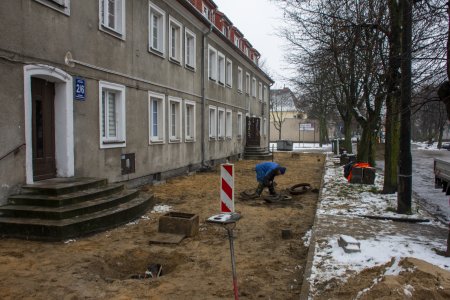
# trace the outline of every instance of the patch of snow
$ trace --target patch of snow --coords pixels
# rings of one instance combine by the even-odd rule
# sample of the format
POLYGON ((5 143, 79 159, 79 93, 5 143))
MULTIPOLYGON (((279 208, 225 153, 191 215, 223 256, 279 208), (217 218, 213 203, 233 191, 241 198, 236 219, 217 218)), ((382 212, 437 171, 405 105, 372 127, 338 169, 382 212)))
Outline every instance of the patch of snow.
POLYGON ((414 287, 408 284, 406 286, 405 284, 404 291, 405 296, 409 297, 407 298, 412 298, 412 292, 415 290, 414 287))
POLYGON ((157 204, 159 205, 155 205, 152 210, 151 213, 164 213, 169 212, 173 209, 172 208, 171 206, 162 204, 157 204))
POLYGON ((308 230, 302 238, 303 242, 305 247, 309 247, 311 238, 312 230, 310 230, 312 229, 308 230))
POLYGON ((385 275, 387 275, 398 276, 400 273, 401 272, 405 270, 400 266, 399 265, 400 259, 396 257, 393 262, 392 266, 387 269, 386 270, 384 274, 385 275))
POLYGON ((76 242, 76 240, 74 239, 69 239, 65 241, 64 240, 64 244, 68 244, 76 242))
POLYGON ((139 222, 139 218, 138 220, 132 221, 126 224, 126 226, 130 226, 137 225, 139 222))

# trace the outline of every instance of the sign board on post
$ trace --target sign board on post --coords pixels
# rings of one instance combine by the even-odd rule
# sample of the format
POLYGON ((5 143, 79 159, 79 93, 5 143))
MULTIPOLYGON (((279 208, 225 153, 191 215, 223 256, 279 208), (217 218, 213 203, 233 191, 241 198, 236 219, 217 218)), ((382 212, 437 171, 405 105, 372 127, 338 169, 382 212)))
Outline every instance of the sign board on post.
POLYGON ((234 212, 234 164, 221 164, 220 196, 220 205, 222 213, 227 213, 234 212))
POLYGON ((77 100, 85 100, 86 96, 86 90, 85 79, 79 78, 80 77, 75 77, 74 80, 74 99, 77 100))

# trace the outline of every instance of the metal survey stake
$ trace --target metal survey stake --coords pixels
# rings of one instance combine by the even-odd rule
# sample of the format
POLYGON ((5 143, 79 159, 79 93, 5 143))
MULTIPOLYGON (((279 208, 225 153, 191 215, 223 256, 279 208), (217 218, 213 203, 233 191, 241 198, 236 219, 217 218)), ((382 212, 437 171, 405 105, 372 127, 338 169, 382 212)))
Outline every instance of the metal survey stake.
POLYGON ((233 231, 236 226, 237 221, 242 217, 239 213, 222 213, 222 214, 212 216, 212 217, 208 218, 206 222, 214 224, 222 225, 227 231, 230 247, 231 260, 232 268, 233 282, 234 296, 235 300, 239 300, 238 287, 237 281, 236 266, 234 252, 233 231))

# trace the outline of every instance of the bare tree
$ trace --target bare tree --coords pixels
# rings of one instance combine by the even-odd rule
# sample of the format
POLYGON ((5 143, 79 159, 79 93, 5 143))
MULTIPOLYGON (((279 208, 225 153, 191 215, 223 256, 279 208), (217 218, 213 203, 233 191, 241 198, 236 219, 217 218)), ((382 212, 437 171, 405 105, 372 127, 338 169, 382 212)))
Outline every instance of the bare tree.
POLYGON ((278 139, 281 140, 282 127, 288 112, 295 110, 294 103, 294 97, 292 93, 289 89, 285 88, 280 90, 271 90, 271 100, 270 104, 271 118, 275 128, 278 132, 278 139))

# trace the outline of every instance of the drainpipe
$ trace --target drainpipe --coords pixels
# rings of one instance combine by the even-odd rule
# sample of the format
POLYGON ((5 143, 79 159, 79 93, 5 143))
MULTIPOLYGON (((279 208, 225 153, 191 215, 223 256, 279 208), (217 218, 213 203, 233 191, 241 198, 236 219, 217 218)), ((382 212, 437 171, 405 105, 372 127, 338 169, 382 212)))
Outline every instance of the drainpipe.
POLYGON ((270 132, 271 125, 270 127, 271 117, 271 113, 270 109, 271 97, 270 90, 274 83, 270 83, 269 85, 268 94, 268 101, 267 105, 268 113, 269 123, 267 124, 268 128, 268 146, 269 152, 271 151, 270 144, 270 138, 271 130, 270 132))
POLYGON ((202 34, 202 50, 201 73, 201 91, 202 107, 201 114, 202 112, 201 133, 201 141, 202 139, 201 148, 201 153, 202 159, 201 166, 205 168, 205 153, 206 149, 205 130, 206 126, 205 125, 206 103, 206 98, 205 94, 206 84, 207 77, 205 73, 207 70, 205 69, 206 53, 206 40, 207 36, 211 33, 214 25, 210 24, 209 30, 202 34))

